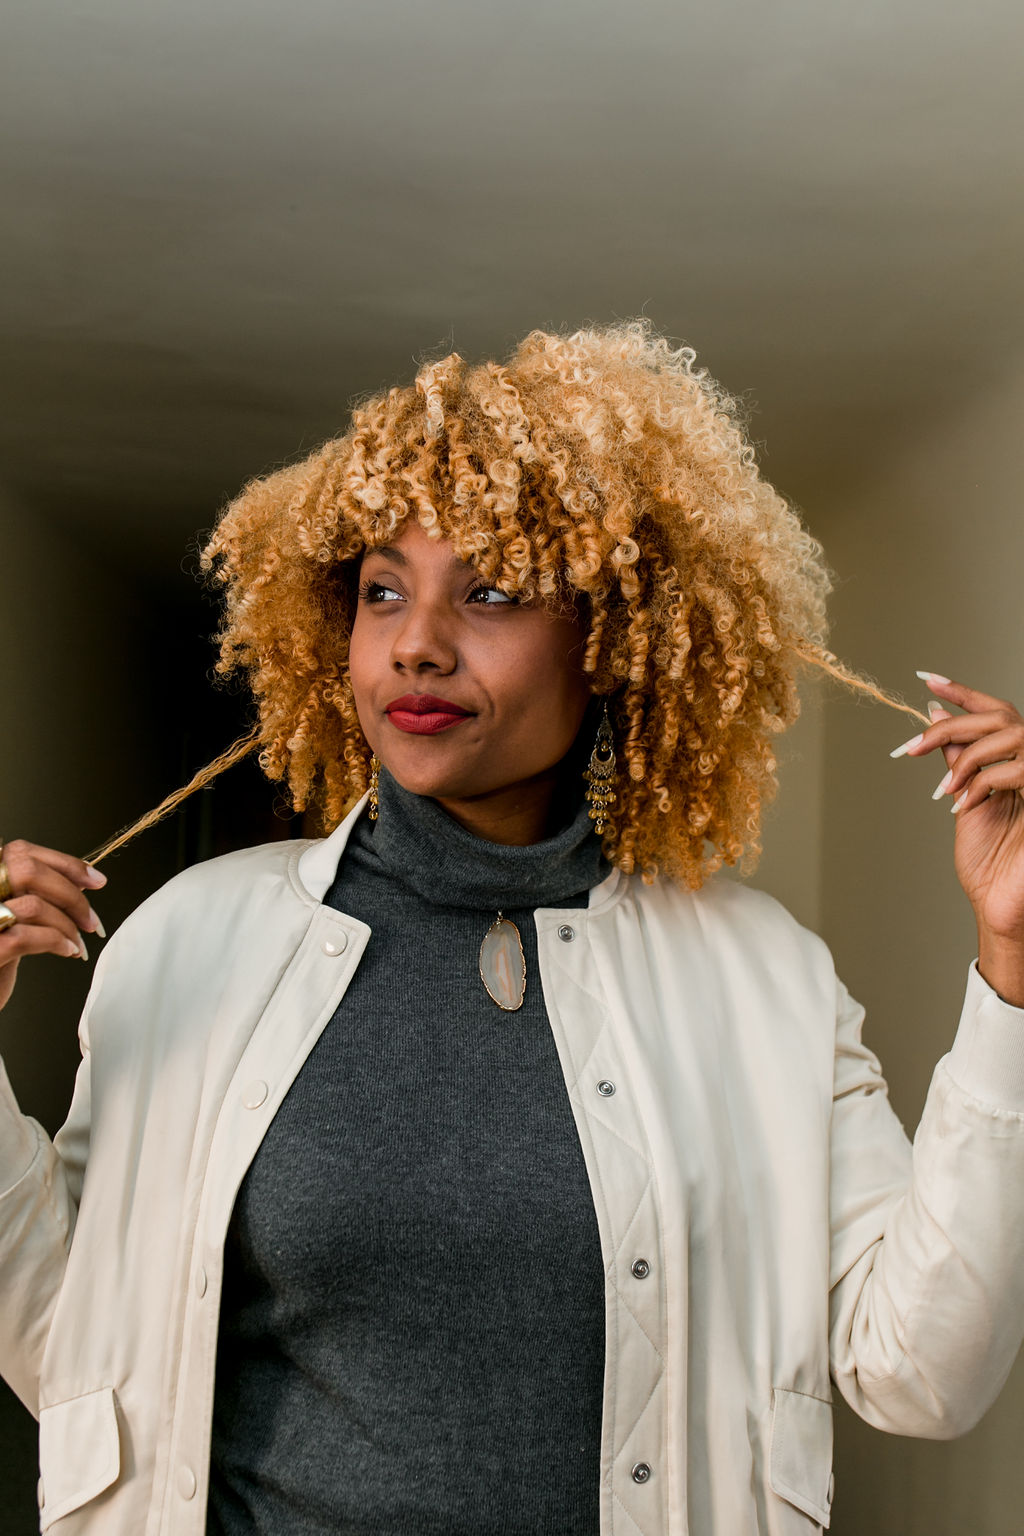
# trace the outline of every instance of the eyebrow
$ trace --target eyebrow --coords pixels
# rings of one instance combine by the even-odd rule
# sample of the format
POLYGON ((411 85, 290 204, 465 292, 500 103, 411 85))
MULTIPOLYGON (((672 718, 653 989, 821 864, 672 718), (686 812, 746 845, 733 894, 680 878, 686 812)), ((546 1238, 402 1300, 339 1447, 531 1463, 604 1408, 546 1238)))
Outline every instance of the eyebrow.
MULTIPOLYGON (((363 552, 363 560, 367 559, 373 556, 379 556, 401 567, 409 568, 411 562, 397 546, 389 544, 367 547, 363 552)), ((471 561, 461 561, 453 556, 452 567, 460 572, 475 573, 475 568, 471 561)))
POLYGON ((408 559, 398 548, 392 545, 385 544, 364 549, 364 559, 376 555, 387 558, 400 565, 408 566, 408 559))

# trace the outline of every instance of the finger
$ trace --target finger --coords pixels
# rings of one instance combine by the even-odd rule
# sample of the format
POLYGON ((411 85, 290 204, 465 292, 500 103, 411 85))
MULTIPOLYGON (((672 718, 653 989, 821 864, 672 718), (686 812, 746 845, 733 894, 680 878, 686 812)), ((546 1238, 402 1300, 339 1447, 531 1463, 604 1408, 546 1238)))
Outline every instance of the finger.
POLYGON ((66 853, 20 839, 16 839, 3 843, 3 858, 9 869, 26 859, 39 861, 56 870, 79 889, 101 889, 107 882, 107 876, 81 859, 66 853))
POLYGON ((87 954, 83 954, 83 946, 58 929, 19 922, 0 934, 0 970, 15 964, 26 955, 49 953, 68 958, 87 958, 87 954))
POLYGON ((75 857, 20 840, 4 844, 3 857, 7 870, 10 892, 15 895, 40 894, 53 904, 68 911, 77 928, 105 936, 101 920, 82 892, 83 872, 87 872, 89 867, 75 857))
POLYGON ((16 922, 0 933, 0 963, 16 954, 37 952, 27 947, 35 930, 55 932, 73 945, 76 952, 81 952, 84 959, 89 957, 79 930, 65 912, 35 894, 9 898, 4 905, 15 915, 16 922))
POLYGON ((938 748, 957 745, 963 746, 1002 731, 1018 728, 1024 733, 1024 721, 1010 709, 979 714, 949 714, 893 751, 890 755, 894 757, 906 755, 915 757, 924 756, 938 748))
MULTIPOLYGON (((933 724, 937 724, 944 720, 948 720, 954 718, 949 711, 933 699, 926 708, 933 724)), ((951 768, 961 754, 964 748, 951 744, 946 744, 941 748, 947 768, 951 768)))
POLYGON ((977 772, 954 799, 951 807, 952 813, 960 815, 985 803, 992 794, 1002 790, 1020 791, 1024 780, 1024 773, 1019 762, 1005 762, 992 765, 977 772))
POLYGON ((1016 713, 1012 704, 1007 701, 988 695, 947 678, 940 674, 923 671, 918 671, 917 676, 925 681, 931 691, 935 693, 942 699, 973 713, 987 710, 1008 711, 1016 713))
POLYGON ((98 933, 100 937, 105 937, 102 921, 81 890, 56 869, 40 860, 34 860, 24 865, 18 865, 10 875, 13 895, 40 895, 52 905, 66 911, 78 930, 98 933))
POLYGON ((987 736, 969 746, 964 748, 954 768, 950 770, 948 792, 957 796, 968 783, 972 775, 997 764, 1005 765, 1016 772, 1014 787, 1024 787, 1024 729, 1015 728, 987 736))

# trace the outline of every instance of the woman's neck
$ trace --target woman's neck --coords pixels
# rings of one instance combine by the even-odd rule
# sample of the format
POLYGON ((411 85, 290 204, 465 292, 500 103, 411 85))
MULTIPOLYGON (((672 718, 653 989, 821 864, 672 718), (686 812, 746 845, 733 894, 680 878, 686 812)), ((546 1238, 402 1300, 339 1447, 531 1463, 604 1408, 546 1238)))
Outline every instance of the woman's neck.
POLYGON ((486 909, 514 906, 538 906, 573 895, 598 883, 609 871, 582 797, 582 782, 574 795, 571 783, 549 799, 549 813, 561 817, 549 836, 521 843, 480 834, 452 816, 441 802, 406 791, 382 768, 379 781, 379 819, 362 830, 382 866, 428 900, 442 904, 486 909))
POLYGON ((460 799, 439 799, 435 802, 460 826, 478 838, 507 846, 526 846, 540 842, 554 835, 572 814, 573 807, 568 806, 563 777, 555 768, 532 779, 493 793, 460 799))

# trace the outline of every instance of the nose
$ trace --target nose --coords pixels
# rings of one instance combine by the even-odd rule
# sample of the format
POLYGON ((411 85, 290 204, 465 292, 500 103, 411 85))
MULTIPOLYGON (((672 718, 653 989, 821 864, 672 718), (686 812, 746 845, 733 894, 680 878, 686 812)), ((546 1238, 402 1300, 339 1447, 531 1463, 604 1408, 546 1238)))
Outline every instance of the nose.
POLYGON ((432 671, 442 675, 450 674, 458 664, 452 618, 439 603, 422 601, 410 603, 392 640, 391 662, 396 671, 414 673, 432 671))

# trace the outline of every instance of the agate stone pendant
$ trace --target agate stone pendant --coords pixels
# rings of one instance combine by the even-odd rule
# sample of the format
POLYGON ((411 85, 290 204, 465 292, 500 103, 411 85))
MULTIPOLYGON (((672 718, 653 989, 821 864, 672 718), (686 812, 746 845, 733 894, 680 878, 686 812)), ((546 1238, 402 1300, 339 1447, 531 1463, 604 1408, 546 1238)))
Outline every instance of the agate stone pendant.
POLYGON ((506 1011, 516 1011, 522 1006, 526 985, 526 965, 520 934, 516 925, 499 913, 482 940, 479 957, 480 976, 489 995, 500 1008, 506 1011))

